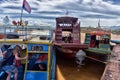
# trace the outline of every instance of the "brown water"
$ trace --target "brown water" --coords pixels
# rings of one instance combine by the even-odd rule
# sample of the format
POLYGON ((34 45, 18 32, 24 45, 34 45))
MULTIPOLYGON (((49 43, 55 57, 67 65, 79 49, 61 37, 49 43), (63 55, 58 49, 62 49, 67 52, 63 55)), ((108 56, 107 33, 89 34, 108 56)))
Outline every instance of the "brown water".
POLYGON ((100 80, 101 77, 105 67, 106 66, 102 63, 97 62, 86 59, 85 61, 85 65, 83 65, 80 69, 80 71, 78 71, 77 65, 74 60, 75 59, 70 60, 64 59, 64 58, 59 56, 59 58, 57 55, 57 69, 56 76, 56 80, 100 80))

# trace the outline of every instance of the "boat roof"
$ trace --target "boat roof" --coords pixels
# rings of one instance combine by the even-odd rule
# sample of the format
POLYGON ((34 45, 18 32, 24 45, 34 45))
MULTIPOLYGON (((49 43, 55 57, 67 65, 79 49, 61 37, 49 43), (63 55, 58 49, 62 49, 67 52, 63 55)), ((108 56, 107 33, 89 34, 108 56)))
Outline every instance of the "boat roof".
POLYGON ((90 31, 91 35, 99 35, 110 34, 110 32, 104 31, 91 31, 91 33, 90 31))
POLYGON ((63 17, 57 17, 56 20, 58 23, 71 23, 71 21, 74 23, 78 21, 78 18, 74 17, 65 16, 63 17))
POLYGON ((108 35, 106 34, 110 35, 112 33, 110 31, 100 30, 94 30, 86 32, 86 33, 93 35, 98 35, 102 36, 103 35, 108 35))

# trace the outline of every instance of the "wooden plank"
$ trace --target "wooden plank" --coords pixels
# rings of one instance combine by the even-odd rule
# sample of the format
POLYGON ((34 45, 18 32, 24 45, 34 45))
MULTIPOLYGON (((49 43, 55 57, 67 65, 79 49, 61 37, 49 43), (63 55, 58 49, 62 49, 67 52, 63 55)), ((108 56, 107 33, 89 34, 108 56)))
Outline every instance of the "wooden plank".
POLYGON ((120 80, 120 62, 118 61, 119 62, 116 61, 112 61, 114 62, 109 62, 111 63, 107 64, 104 72, 101 78, 101 80, 120 80))

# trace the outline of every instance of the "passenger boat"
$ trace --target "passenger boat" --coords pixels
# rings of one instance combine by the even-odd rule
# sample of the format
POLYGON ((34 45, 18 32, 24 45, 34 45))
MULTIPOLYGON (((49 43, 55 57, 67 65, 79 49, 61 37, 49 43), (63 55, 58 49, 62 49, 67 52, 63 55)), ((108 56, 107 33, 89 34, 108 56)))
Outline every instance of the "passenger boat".
POLYGON ((78 18, 74 17, 65 16, 63 17, 57 17, 56 19, 56 23, 55 38, 54 44, 56 47, 56 49, 58 52, 59 53, 65 57, 68 58, 73 58, 78 50, 83 49, 87 49, 88 47, 88 45, 86 44, 82 44, 80 40, 81 40, 80 27, 80 21, 79 23, 78 18))
MULTIPOLYGON (((46 39, 40 38, 42 36, 39 34, 35 34, 33 35, 32 31, 28 33, 27 37, 22 35, 21 38, 17 39, 10 39, 6 38, 6 40, 2 39, 0 39, 0 70, 0 80, 6 80, 7 74, 5 71, 4 66, 8 65, 8 63, 11 63, 11 54, 13 57, 13 54, 12 53, 16 45, 17 46, 21 47, 21 48, 18 54, 19 54, 20 57, 24 57, 24 56, 28 55, 28 59, 27 57, 26 60, 22 60, 22 61, 15 60, 13 64, 11 65, 13 65, 17 68, 18 72, 18 76, 17 80, 55 80, 55 75, 56 59, 55 52, 52 46, 51 47, 52 41, 52 33, 51 27, 47 27, 45 30, 43 26, 42 30, 40 29, 38 30, 44 31, 46 30, 50 32, 51 34, 43 35, 49 38, 46 39), (3 56, 4 51, 6 51, 8 52, 4 55, 3 56)), ((11 80, 14 80, 15 77, 14 74, 11 74, 11 80)), ((38 33, 41 31, 36 30, 38 33)))
POLYGON ((86 33, 85 36, 85 42, 84 43, 89 45, 89 48, 84 50, 86 51, 84 52, 86 52, 88 56, 95 58, 99 60, 106 61, 108 56, 109 54, 110 56, 111 50, 110 40, 111 38, 111 32, 110 31, 106 31, 101 29, 97 29, 86 33))
POLYGON ((120 80, 120 75, 119 77, 120 73, 120 61, 119 63, 120 59, 120 49, 119 51, 120 47, 119 45, 115 45, 112 51, 110 58, 109 57, 109 62, 106 66, 103 74, 100 80, 120 80))

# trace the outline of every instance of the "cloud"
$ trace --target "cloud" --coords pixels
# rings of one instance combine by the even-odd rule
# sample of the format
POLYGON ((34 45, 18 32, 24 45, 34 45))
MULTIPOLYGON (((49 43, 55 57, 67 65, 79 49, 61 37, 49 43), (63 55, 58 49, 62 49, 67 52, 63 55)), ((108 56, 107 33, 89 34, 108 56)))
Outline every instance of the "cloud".
MULTIPOLYGON (((81 22, 82 22, 81 26, 89 26, 89 25, 93 26, 97 26, 97 22, 99 18, 100 18, 102 22, 100 23, 104 26, 109 26, 118 25, 120 20, 120 16, 119 18, 120 12, 120 4, 119 6, 120 1, 118 0, 27 0, 30 5, 32 9, 32 13, 30 14, 28 14, 25 10, 23 13, 23 19, 35 22, 38 21, 38 24, 41 20, 44 23, 48 23, 52 25, 53 26, 55 26, 55 18, 61 16, 65 16, 66 11, 68 10, 69 13, 68 16, 73 16, 78 17, 81 22)), ((2 17, 8 15, 11 19, 12 20, 19 20, 20 18, 22 4, 22 0, 0 0, 0 19, 4 18, 2 17)))

